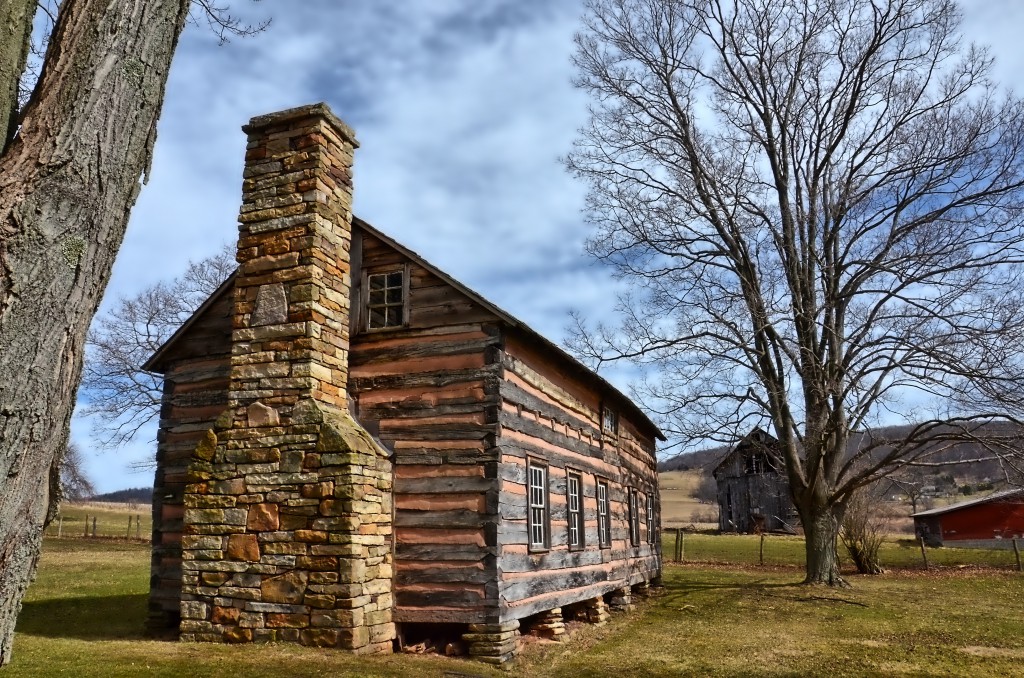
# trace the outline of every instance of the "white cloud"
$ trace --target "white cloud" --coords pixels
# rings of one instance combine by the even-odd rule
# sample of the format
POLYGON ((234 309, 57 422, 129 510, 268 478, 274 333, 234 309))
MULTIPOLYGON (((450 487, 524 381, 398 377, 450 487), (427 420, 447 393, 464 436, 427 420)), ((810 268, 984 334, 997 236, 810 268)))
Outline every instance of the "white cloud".
MULTIPOLYGON (((552 339, 560 340, 570 306, 592 317, 606 317, 613 304, 615 283, 581 253, 588 231, 580 215, 584 190, 558 164, 586 117, 586 99, 570 85, 572 38, 582 6, 574 0, 430 0, 326 0, 237 2, 232 9, 250 21, 273 15, 273 25, 265 34, 218 48, 211 37, 192 27, 183 38, 171 72, 150 181, 138 203, 108 291, 108 299, 180 273, 188 260, 212 254, 222 242, 234 240, 245 139, 239 128, 253 115, 324 100, 354 128, 362 145, 355 157, 356 212, 552 339)), ((1016 28, 1024 18, 1024 3, 975 1, 964 5, 968 36, 994 44, 998 78, 1019 84, 1024 58, 1017 48, 1016 28)), ((124 466, 151 453, 144 434, 133 449, 114 458, 109 452, 94 460, 89 468, 103 490, 149 483, 148 475, 127 475, 124 466)), ((84 444, 87 422, 75 421, 75 437, 84 444)))

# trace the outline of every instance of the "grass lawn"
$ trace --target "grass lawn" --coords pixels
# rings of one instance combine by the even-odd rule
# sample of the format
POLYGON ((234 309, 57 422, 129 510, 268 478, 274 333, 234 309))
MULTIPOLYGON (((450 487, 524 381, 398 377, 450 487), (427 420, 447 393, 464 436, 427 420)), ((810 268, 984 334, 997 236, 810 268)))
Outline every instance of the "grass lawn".
MULTIPOLYGON (((851 577, 853 588, 836 591, 800 586, 800 568, 703 563, 666 566, 664 591, 602 628, 583 626, 566 644, 531 642, 511 669, 499 670, 467 660, 430 656, 355 657, 342 653, 284 645, 234 646, 147 641, 140 636, 146 608, 149 554, 147 545, 105 541, 46 539, 37 582, 30 588, 19 623, 12 665, 0 672, 6 676, 211 676, 238 675, 269 676, 572 676, 781 675, 935 675, 1002 676, 1018 674, 1024 657, 1024 575, 1007 569, 945 568, 927 573, 905 569, 882 577, 851 577)), ((723 539, 719 546, 705 544, 701 548, 739 551, 749 547, 737 537, 692 536, 695 550, 703 539, 723 539)))
POLYGON ((47 536, 57 536, 59 529, 64 537, 82 537, 87 527, 91 535, 94 518, 96 523, 96 535, 102 537, 125 538, 130 536, 133 540, 137 534, 144 540, 150 540, 152 531, 152 518, 150 505, 144 504, 132 507, 125 503, 101 502, 65 502, 61 505, 59 515, 63 522, 56 518, 47 529, 47 536), (140 524, 136 528, 136 520, 140 524), (129 519, 132 525, 129 529, 129 519))
MULTIPOLYGON (((759 537, 755 535, 709 534, 683 534, 685 562, 723 563, 759 565, 759 537)), ((1001 568, 1016 568, 1014 551, 1006 549, 968 549, 943 547, 927 549, 929 564, 933 566, 954 567, 982 566, 1001 568)), ((764 547, 764 565, 783 565, 803 567, 805 562, 804 542, 802 537, 779 535, 766 535, 764 547)), ((879 556, 882 568, 924 569, 919 545, 912 538, 894 537, 883 543, 879 556)), ((663 533, 663 553, 671 560, 675 545, 675 534, 673 530, 663 533)), ((840 559, 845 557, 845 550, 840 545, 840 559)))

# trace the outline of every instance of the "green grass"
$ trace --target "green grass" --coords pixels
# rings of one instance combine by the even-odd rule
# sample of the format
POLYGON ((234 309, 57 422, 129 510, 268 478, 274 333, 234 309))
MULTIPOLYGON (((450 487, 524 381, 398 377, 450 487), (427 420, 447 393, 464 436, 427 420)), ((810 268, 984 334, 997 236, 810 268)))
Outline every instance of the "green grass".
MULTIPOLYGON (((1002 676, 1018 674, 1024 657, 1024 575, 1007 569, 979 568, 895 571, 880 577, 851 576, 851 589, 833 590, 798 585, 803 573, 793 563, 802 551, 797 540, 777 538, 790 560, 783 568, 705 562, 666 566, 664 591, 601 628, 581 625, 566 644, 527 643, 520 659, 506 671, 462 659, 428 656, 355 657, 344 653, 285 645, 235 646, 152 641, 142 638, 149 570, 148 545, 84 539, 46 539, 37 580, 30 589, 18 625, 12 665, 1 672, 7 676, 204 676, 245 675, 271 676, 577 676, 778 675, 931 675, 1002 676)), ((687 547, 717 558, 744 553, 757 541, 747 537, 690 535, 687 547)))
POLYGON ((152 525, 151 507, 147 504, 140 505, 134 508, 122 503, 90 502, 78 503, 66 502, 61 505, 58 519, 54 520, 47 530, 47 536, 57 536, 59 530, 65 538, 83 537, 87 531, 91 535, 94 518, 97 536, 112 538, 135 538, 137 533, 143 540, 151 539, 152 525), (136 519, 141 525, 136 529, 136 519), (129 517, 131 521, 131 527, 129 532, 129 517))
MULTIPOLYGON (((690 562, 729 563, 754 565, 759 564, 759 537, 755 535, 742 535, 684 534, 684 560, 690 562)), ((929 566, 958 567, 981 566, 1000 568, 1016 568, 1016 562, 1013 550, 947 548, 927 548, 929 566)), ((765 537, 764 552, 764 565, 803 567, 806 562, 803 537, 770 535, 765 537)), ((923 569, 923 562, 919 545, 909 538, 891 538, 884 543, 879 555, 883 568, 923 569)), ((675 551, 675 531, 665 531, 663 539, 663 551, 667 559, 671 559, 675 551)), ((840 545, 840 558, 848 565, 844 550, 840 545)))

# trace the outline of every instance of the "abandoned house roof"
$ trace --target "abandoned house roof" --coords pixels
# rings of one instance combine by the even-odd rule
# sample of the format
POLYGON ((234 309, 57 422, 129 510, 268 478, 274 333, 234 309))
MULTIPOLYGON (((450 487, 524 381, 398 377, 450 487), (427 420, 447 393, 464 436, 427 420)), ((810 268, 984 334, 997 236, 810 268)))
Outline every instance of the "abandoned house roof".
MULTIPOLYGON (((383 242, 453 287, 492 314, 508 327, 518 330, 564 362, 579 376, 614 399, 618 407, 631 415, 637 422, 649 427, 660 441, 666 440, 665 435, 635 403, 610 383, 559 346, 542 335, 525 323, 427 261, 422 256, 388 236, 358 217, 353 217, 353 226, 357 227, 383 242)), ((223 295, 233 288, 236 273, 232 273, 196 311, 142 366, 144 370, 161 373, 165 360, 169 357, 174 346, 204 313, 211 306, 223 295)))
POLYGON ((983 497, 972 499, 946 506, 919 512, 912 514, 912 517, 937 516, 956 511, 971 506, 1017 498, 1024 500, 1024 488, 1014 488, 1006 490, 998 491, 983 497))
MULTIPOLYGON (((777 445, 779 441, 764 431, 760 427, 756 427, 737 442, 715 467, 712 471, 712 476, 716 477, 720 471, 731 463, 733 458, 737 455, 743 454, 753 449, 760 448, 766 450, 777 445)), ((778 472, 774 467, 773 471, 778 472)))

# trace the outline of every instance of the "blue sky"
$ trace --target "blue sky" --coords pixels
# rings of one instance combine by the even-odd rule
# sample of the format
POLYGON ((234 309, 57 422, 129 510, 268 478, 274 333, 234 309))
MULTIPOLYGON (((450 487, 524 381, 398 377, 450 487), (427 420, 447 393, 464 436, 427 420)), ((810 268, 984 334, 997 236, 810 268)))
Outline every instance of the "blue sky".
MULTIPOLYGON (((273 17, 268 32, 221 47, 201 26, 187 28, 172 66, 151 176, 138 201, 107 292, 107 302, 183 272, 188 260, 204 258, 235 237, 245 138, 239 127, 254 115, 324 100, 354 129, 361 144, 355 163, 355 212, 555 341, 563 338, 570 308, 593 318, 607 316, 615 298, 615 281, 582 253, 589 230, 581 214, 585 188, 566 173, 559 162, 588 114, 586 97, 572 87, 572 41, 583 5, 577 0, 269 0, 256 3, 233 0, 233 12, 253 21, 273 17)), ((1024 3, 1017 0, 964 1, 967 36, 992 45, 999 80, 1024 91, 1024 55, 1017 36, 1024 23, 1024 3)), ((141 432, 135 444, 121 451, 91 452, 88 421, 76 418, 71 430, 89 456, 89 471, 101 492, 152 483, 152 471, 131 472, 131 464, 152 457, 155 430, 141 432)))

